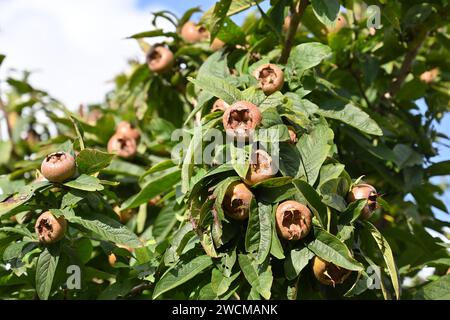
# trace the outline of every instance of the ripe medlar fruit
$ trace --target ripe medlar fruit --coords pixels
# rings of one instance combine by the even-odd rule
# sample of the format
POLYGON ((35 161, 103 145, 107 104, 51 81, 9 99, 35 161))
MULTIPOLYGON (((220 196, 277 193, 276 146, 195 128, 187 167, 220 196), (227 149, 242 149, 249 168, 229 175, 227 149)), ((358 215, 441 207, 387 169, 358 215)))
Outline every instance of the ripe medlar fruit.
POLYGON ((330 262, 324 260, 317 256, 314 257, 313 264, 313 271, 314 275, 319 282, 325 285, 336 287, 336 284, 341 284, 348 278, 351 273, 351 271, 338 266, 330 262))
POLYGON ((298 141, 297 135, 294 129, 290 127, 289 126, 288 130, 290 138, 289 142, 292 144, 296 144, 298 141))
POLYGON ((161 45, 154 45, 150 50, 147 55, 147 64, 149 68, 152 72, 158 73, 162 73, 168 70, 172 67, 174 60, 174 56, 172 52, 167 48, 161 45))
POLYGON ((330 33, 335 33, 339 31, 343 28, 347 26, 347 22, 345 17, 343 15, 339 15, 336 22, 335 26, 330 28, 327 28, 327 31, 330 33))
POLYGON ((38 237, 40 242, 46 244, 51 244, 56 242, 62 239, 66 231, 67 227, 67 223, 63 215, 57 219, 51 212, 47 211, 39 216, 35 224, 35 231, 38 237))
POLYGON ((231 184, 227 189, 222 205, 225 213, 230 217, 236 220, 244 220, 248 218, 250 209, 250 205, 253 198, 253 195, 249 188, 242 182, 236 181, 231 184))
POLYGON ((135 139, 136 141, 140 139, 140 134, 138 130, 128 122, 124 121, 123 121, 119 123, 117 127, 116 133, 121 135, 135 139))
POLYGON ((273 166, 271 157, 266 151, 262 150, 257 150, 252 154, 250 166, 246 176, 245 181, 247 184, 252 185, 262 181, 266 180, 275 176, 275 169, 273 166))
POLYGON ((312 224, 312 214, 310 210, 304 205, 295 201, 289 200, 279 204, 279 205, 276 211, 276 222, 278 234, 283 238, 287 240, 299 240, 307 236, 311 230, 312 224))
POLYGON ((221 99, 217 99, 214 103, 212 107, 211 112, 214 112, 219 110, 224 111, 229 107, 229 104, 225 102, 225 101, 221 99))
POLYGON ((253 76, 259 81, 259 85, 262 89, 265 94, 269 95, 282 88, 284 81, 284 74, 282 70, 278 66, 274 64, 267 63, 260 66, 253 71, 253 76))
POLYGON ((377 207, 377 202, 378 194, 375 188, 368 184, 358 184, 353 187, 347 198, 348 202, 353 202, 360 199, 367 199, 367 203, 363 208, 361 217, 364 219, 369 219, 377 207))
POLYGON ((221 49, 225 46, 225 42, 219 39, 220 38, 215 38, 211 44, 210 46, 211 50, 216 51, 220 50, 221 49))
POLYGON ((182 26, 181 31, 181 36, 186 42, 191 43, 196 43, 201 41, 206 40, 209 38, 209 34, 208 30, 204 27, 198 25, 191 21, 188 21, 182 26))
POLYGON ((437 68, 433 68, 433 69, 423 72, 420 76, 420 80, 425 83, 428 84, 432 83, 436 78, 439 74, 439 69, 437 68))
POLYGON ((238 101, 225 110, 223 117, 223 125, 228 135, 235 137, 239 139, 248 139, 251 132, 257 128, 260 124, 262 120, 262 115, 258 107, 250 102, 244 101, 238 101))
POLYGON ((42 174, 48 181, 53 182, 61 183, 72 178, 76 172, 76 165, 74 157, 68 153, 64 152, 56 152, 46 156, 41 165, 41 170, 42 174))
POLYGON ((107 146, 108 152, 112 154, 116 154, 121 157, 127 159, 134 157, 137 153, 137 144, 135 139, 116 133, 110 139, 107 146))
MULTIPOLYGON (((117 256, 115 254, 111 252, 108 256, 108 261, 111 266, 114 266, 117 260, 117 256)), ((125 245, 119 244, 117 244, 117 247, 128 250, 131 253, 135 252, 134 251, 134 249, 125 245)))

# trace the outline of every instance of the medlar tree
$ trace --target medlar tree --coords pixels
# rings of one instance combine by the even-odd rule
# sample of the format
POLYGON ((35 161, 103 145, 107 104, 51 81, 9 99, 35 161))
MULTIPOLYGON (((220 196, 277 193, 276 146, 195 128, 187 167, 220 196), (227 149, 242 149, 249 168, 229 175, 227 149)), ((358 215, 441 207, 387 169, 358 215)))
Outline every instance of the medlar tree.
POLYGON ((180 18, 166 11, 154 13, 154 27, 160 18, 173 22, 176 33, 157 29, 133 35, 143 50, 143 62, 131 62, 131 73, 116 76, 116 89, 107 95, 105 103, 81 108, 77 115, 23 80, 7 79, 10 89, 1 105, 7 116, 11 140, 0 145, 7 155, 2 162, 0 217, 1 297, 71 299, 85 298, 214 299, 437 299, 447 297, 450 291, 448 246, 426 230, 444 234, 450 223, 434 218, 432 207, 447 211, 445 204, 436 197, 444 191, 431 178, 450 174, 449 161, 432 163, 440 138, 447 138, 434 127, 449 107, 448 57, 448 5, 445 0, 426 3, 415 1, 328 1, 286 0, 272 1, 267 12, 257 2, 220 0, 197 21, 191 17, 200 10, 194 7, 180 18), (36 109, 46 113, 57 133, 46 133, 48 126, 37 129, 36 109), (253 6, 256 10, 239 26, 230 17, 253 6), (378 5, 381 25, 373 25, 368 5, 378 5), (432 278, 420 279, 416 274, 426 266, 436 267, 432 278), (22 113, 31 115, 25 125, 18 126, 9 119, 22 113), (67 273, 69 265, 79 268, 80 286, 67 273), (36 138, 25 147, 22 136, 34 129, 36 138), (152 46, 142 39, 162 36, 165 40, 152 46), (427 112, 417 112, 420 98, 426 104, 427 112), (414 279, 407 285, 405 277, 414 279))

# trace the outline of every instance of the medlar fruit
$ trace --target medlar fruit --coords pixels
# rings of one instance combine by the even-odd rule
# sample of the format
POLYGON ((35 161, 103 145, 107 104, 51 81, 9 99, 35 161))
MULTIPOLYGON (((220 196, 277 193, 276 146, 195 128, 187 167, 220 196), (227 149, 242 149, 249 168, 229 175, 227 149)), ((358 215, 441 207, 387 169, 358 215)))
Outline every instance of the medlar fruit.
POLYGON ((231 183, 227 190, 222 204, 224 211, 228 216, 236 220, 244 220, 248 218, 250 209, 250 205, 253 198, 253 195, 249 188, 242 182, 238 181, 231 183))
POLYGON ((216 51, 220 50, 221 49, 225 46, 225 42, 219 39, 220 38, 215 38, 211 44, 210 46, 211 50, 216 51))
POLYGON ((221 99, 217 99, 214 103, 212 107, 211 112, 220 111, 218 110, 225 111, 229 106, 229 104, 225 102, 225 101, 221 99))
POLYGON ((282 70, 278 66, 274 64, 267 63, 260 66, 253 71, 253 76, 259 81, 259 85, 262 89, 265 94, 269 95, 278 90, 281 89, 284 83, 284 74, 282 70))
POLYGON ((258 107, 250 102, 244 101, 238 101, 225 110, 223 117, 223 125, 228 135, 241 139, 248 139, 251 132, 257 128, 260 124, 262 120, 262 115, 258 107))
MULTIPOLYGON (((117 256, 113 253, 110 253, 108 256, 108 261, 111 266, 114 266, 117 260, 117 256)), ((125 245, 119 244, 117 244, 117 247, 124 249, 125 249, 131 253, 135 252, 134 251, 134 249, 125 245)))
POLYGON ((270 155, 266 151, 262 150, 256 150, 252 155, 250 164, 249 169, 246 176, 245 181, 247 184, 252 185, 262 181, 266 180, 275 176, 275 170, 272 163, 272 159, 270 155))
POLYGON ((295 201, 289 200, 279 204, 279 205, 276 211, 276 222, 278 234, 283 238, 287 240, 299 240, 307 236, 311 230, 312 224, 312 214, 310 210, 304 205, 295 201))
POLYGON ((147 56, 147 64, 149 68, 153 72, 158 73, 162 73, 168 70, 172 67, 174 60, 174 56, 172 52, 167 48, 161 45, 154 45, 148 53, 147 56))
POLYGON ((208 30, 204 27, 198 25, 191 21, 188 21, 182 26, 181 31, 181 36, 186 42, 191 43, 196 43, 201 41, 206 40, 209 38, 209 34, 208 30))
POLYGON ((358 184, 353 187, 347 198, 348 202, 353 202, 360 199, 367 199, 367 203, 363 208, 361 217, 364 219, 369 219, 372 215, 378 205, 377 202, 378 194, 375 188, 368 184, 358 184))
POLYGON ((298 141, 297 135, 293 128, 289 127, 288 130, 290 138, 289 142, 292 144, 296 144, 298 141))
POLYGON ((428 84, 432 83, 435 80, 439 73, 439 69, 437 68, 433 68, 433 69, 423 72, 420 76, 420 80, 425 83, 428 84))
POLYGON ((39 216, 35 224, 35 231, 37 235, 40 242, 44 244, 51 244, 56 242, 62 239, 66 231, 67 227, 67 223, 63 215, 57 218, 50 212, 46 211, 39 216))
POLYGON ((116 132, 118 134, 138 140, 140 139, 140 135, 139 131, 128 122, 124 121, 123 121, 118 124, 116 132))
POLYGON ((61 183, 72 178, 76 172, 76 163, 74 157, 68 153, 64 152, 56 152, 46 156, 41 165, 41 173, 48 181, 53 182, 61 183))
POLYGON ((347 22, 345 17, 343 15, 339 15, 336 21, 336 23, 334 27, 328 28, 327 29, 328 32, 331 33, 335 33, 339 31, 343 28, 347 26, 347 22))
POLYGON ((108 152, 112 154, 116 154, 121 157, 127 159, 134 157, 137 153, 137 147, 136 140, 132 138, 116 133, 110 139, 107 146, 108 152))
POLYGON ((313 264, 313 271, 314 275, 319 282, 325 285, 336 287, 336 284, 341 284, 348 278, 351 273, 351 271, 338 266, 330 262, 324 260, 317 256, 314 257, 313 264))

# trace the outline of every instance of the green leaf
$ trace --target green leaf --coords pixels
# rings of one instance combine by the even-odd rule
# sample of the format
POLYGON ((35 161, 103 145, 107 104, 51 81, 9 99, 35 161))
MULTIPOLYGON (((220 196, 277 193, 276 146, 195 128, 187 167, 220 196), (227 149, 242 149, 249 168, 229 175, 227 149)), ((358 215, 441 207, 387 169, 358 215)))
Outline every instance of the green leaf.
POLYGON ((378 136, 382 136, 383 132, 377 123, 365 112, 359 108, 350 103, 344 105, 340 102, 334 101, 334 103, 322 104, 316 113, 325 117, 335 119, 343 122, 365 133, 378 136))
POLYGON ((116 243, 128 246, 132 248, 136 248, 142 246, 142 245, 137 236, 126 227, 119 222, 108 217, 104 215, 98 214, 92 214, 88 215, 84 215, 83 217, 72 215, 65 216, 69 222, 77 224, 91 231, 102 239, 116 243))
POLYGON ((271 246, 272 228, 271 218, 272 206, 264 204, 259 202, 256 208, 256 201, 252 201, 247 230, 245 237, 246 252, 256 252, 256 263, 263 263, 270 251, 271 246))
POLYGON ((177 287, 178 286, 188 281, 212 265, 212 260, 208 255, 204 255, 195 258, 188 262, 181 261, 176 265, 172 268, 168 269, 162 276, 161 278, 156 284, 153 294, 153 299, 155 299, 162 294, 177 287))
POLYGON ((230 144, 230 148, 231 160, 232 165, 237 174, 243 179, 245 179, 248 171, 249 169, 250 162, 249 161, 249 154, 244 146, 244 148, 241 148, 237 147, 233 144, 230 144))
POLYGON ((363 267, 361 263, 354 259, 351 255, 350 251, 345 244, 336 237, 335 236, 320 228, 315 228, 315 237, 317 238, 307 245, 308 249, 312 251, 316 255, 326 261, 331 262, 338 266, 339 266, 348 270, 357 271, 362 271, 363 267))
POLYGON ((306 175, 308 183, 313 186, 319 174, 321 166, 329 154, 333 144, 334 133, 329 127, 322 123, 316 126, 310 134, 305 134, 301 136, 297 144, 297 148, 300 153, 304 171, 306 175))
POLYGON ((261 264, 252 259, 249 255, 239 254, 238 258, 239 264, 245 277, 249 283, 252 287, 254 289, 266 299, 270 299, 271 294, 271 290, 273 279, 271 267, 267 261, 261 264))
POLYGON ((221 271, 217 269, 213 269, 212 272, 211 279, 211 283, 212 289, 216 294, 218 296, 225 294, 228 290, 231 284, 240 274, 240 272, 235 273, 235 274, 230 277, 226 277, 221 271))
POLYGON ((230 8, 230 6, 232 2, 232 0, 220 0, 215 3, 215 4, 209 23, 209 28, 211 36, 211 42, 213 41, 222 27, 226 17, 227 17, 227 13, 230 8))
POLYGON ((446 160, 448 161, 444 161, 436 163, 435 163, 428 167, 425 171, 426 173, 429 177, 438 176, 450 175, 450 160, 446 160))
POLYGON ((301 193, 307 201, 309 206, 320 223, 324 228, 327 224, 327 207, 323 204, 320 196, 315 189, 308 184, 308 183, 303 180, 296 179, 292 182, 295 186, 301 193))
POLYGON ((103 185, 101 185, 99 179, 93 176, 85 175, 87 174, 81 174, 77 179, 64 183, 65 186, 76 189, 80 190, 89 191, 100 191, 104 189, 103 185))
POLYGON ((39 256, 36 268, 36 290, 38 295, 41 300, 47 300, 50 294, 56 269, 58 264, 59 258, 59 252, 54 252, 50 248, 45 248, 43 252, 39 256))
POLYGON ((6 57, 5 55, 1 54, 0 55, 0 66, 1 66, 3 62, 6 57))
POLYGON ((421 300, 450 300, 450 273, 436 280, 431 282, 420 288, 416 290, 414 295, 414 299, 421 300))
POLYGON ((397 165, 400 169, 402 169, 406 167, 411 167, 417 165, 422 165, 423 161, 422 156, 417 152, 409 146, 404 144, 398 144, 394 147, 393 151, 395 155, 395 161, 397 165))
POLYGON ((143 179, 143 178, 151 174, 158 172, 163 171, 170 168, 174 167, 176 165, 173 160, 168 159, 168 160, 161 161, 154 165, 143 174, 140 178, 141 182, 143 179))
POLYGON ((76 159, 77 165, 78 165, 78 169, 81 174, 87 174, 87 175, 98 172, 103 169, 109 166, 114 155, 109 154, 98 150, 92 149, 83 149, 79 154, 76 159))
POLYGON ((292 280, 298 277, 300 273, 308 264, 310 259, 314 258, 314 253, 306 247, 301 248, 296 248, 291 250, 288 256, 284 262, 284 267, 287 280, 292 280))
POLYGON ((341 175, 345 168, 345 165, 338 163, 331 163, 333 164, 328 164, 321 167, 319 175, 319 183, 318 187, 320 188, 320 186, 329 181, 337 178, 341 175))
POLYGON ((297 46, 292 50, 290 56, 286 65, 285 76, 291 88, 297 87, 301 85, 301 79, 303 75, 304 71, 318 65, 321 61, 331 54, 331 49, 327 46, 323 44, 316 42, 311 42, 307 43, 304 43, 297 46))
MULTIPOLYGON (((249 0, 233 0, 227 12, 227 16, 231 16, 248 9, 260 2, 264 1, 262 0, 253 1, 249 0)), ((213 14, 215 7, 216 6, 213 6, 205 12, 201 19, 200 18, 200 23, 209 24, 213 14)))
POLYGON ((137 207, 146 202, 152 199, 156 196, 167 191, 172 189, 174 185, 180 181, 181 173, 180 169, 158 177, 147 182, 147 183, 142 189, 139 193, 126 200, 122 205, 121 210, 137 207))
POLYGON ((397 299, 400 299, 400 286, 399 279, 395 262, 392 251, 389 244, 382 234, 378 231, 376 227, 369 222, 366 222, 365 226, 367 226, 370 233, 376 242, 382 254, 390 275, 393 287, 395 291, 397 299))
POLYGON ((243 99, 241 92, 233 85, 222 79, 214 76, 209 76, 205 75, 198 79, 194 79, 190 77, 187 79, 200 88, 214 95, 215 97, 223 99, 226 102, 231 105, 235 102, 243 99))
POLYGON ((6 164, 9 162, 13 146, 11 141, 0 141, 0 165, 6 164))
POLYGON ((333 27, 337 18, 340 8, 339 1, 335 0, 311 0, 313 11, 316 16, 325 26, 329 27, 333 27))
POLYGON ((156 30, 147 31, 138 33, 128 37, 128 38, 135 39, 147 38, 164 36, 169 37, 178 38, 178 34, 173 32, 166 32, 162 29, 154 29, 156 30))
POLYGON ((113 159, 110 165, 106 168, 101 171, 109 174, 122 175, 141 177, 145 172, 146 171, 139 166, 138 166, 129 162, 117 159, 113 159))

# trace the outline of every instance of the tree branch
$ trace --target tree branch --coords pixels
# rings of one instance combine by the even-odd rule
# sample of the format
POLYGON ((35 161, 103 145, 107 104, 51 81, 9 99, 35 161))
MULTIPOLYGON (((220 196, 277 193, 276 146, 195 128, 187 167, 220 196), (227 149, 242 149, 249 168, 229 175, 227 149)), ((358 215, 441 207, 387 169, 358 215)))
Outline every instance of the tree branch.
POLYGON ((296 3, 292 4, 290 10, 291 14, 291 18, 286 39, 279 61, 279 63, 284 64, 286 63, 289 57, 297 30, 300 23, 301 18, 309 2, 308 0, 301 0, 296 3))
POLYGON ((429 33, 429 30, 422 30, 411 44, 409 49, 405 56, 404 60, 396 77, 393 81, 388 92, 391 98, 392 97, 399 92, 407 76, 411 69, 413 63, 418 53, 429 33))

